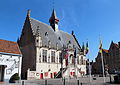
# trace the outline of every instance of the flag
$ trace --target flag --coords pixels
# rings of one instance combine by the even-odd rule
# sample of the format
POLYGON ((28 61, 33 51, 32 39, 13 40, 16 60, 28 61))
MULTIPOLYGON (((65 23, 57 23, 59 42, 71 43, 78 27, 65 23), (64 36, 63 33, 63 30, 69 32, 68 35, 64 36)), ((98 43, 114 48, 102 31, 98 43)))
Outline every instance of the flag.
POLYGON ((88 45, 88 41, 86 44, 86 54, 87 54, 89 50, 88 45))
POLYGON ((102 53, 102 40, 100 40, 99 52, 102 53))
POLYGON ((74 58, 76 58, 76 47, 74 53, 74 58))

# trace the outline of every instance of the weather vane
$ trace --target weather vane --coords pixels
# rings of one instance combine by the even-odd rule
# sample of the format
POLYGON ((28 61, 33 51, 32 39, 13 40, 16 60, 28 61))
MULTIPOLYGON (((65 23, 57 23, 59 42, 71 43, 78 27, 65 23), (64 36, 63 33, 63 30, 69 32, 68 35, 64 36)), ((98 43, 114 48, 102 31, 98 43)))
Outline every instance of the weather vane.
POLYGON ((54 0, 53 1, 52 3, 53 7, 53 9, 55 4, 54 0))

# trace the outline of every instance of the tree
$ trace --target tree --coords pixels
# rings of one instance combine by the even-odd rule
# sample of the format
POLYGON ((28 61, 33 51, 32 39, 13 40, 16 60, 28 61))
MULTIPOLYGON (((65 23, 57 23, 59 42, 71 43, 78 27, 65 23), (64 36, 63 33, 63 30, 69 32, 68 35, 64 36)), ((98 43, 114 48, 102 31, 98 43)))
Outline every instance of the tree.
POLYGON ((12 75, 9 81, 9 83, 15 83, 16 80, 19 80, 19 76, 18 73, 14 73, 16 74, 12 75))

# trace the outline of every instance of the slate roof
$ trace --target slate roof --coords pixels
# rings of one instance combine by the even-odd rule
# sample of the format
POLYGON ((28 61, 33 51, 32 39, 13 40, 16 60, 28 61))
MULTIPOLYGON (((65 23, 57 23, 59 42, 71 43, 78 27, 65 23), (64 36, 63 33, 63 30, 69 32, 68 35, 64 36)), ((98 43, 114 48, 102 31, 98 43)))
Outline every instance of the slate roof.
POLYGON ((75 47, 80 49, 80 48, 72 35, 67 33, 60 30, 56 31, 54 31, 52 27, 46 24, 34 19, 30 17, 30 21, 33 32, 33 35, 36 35, 38 29, 39 31, 39 35, 40 35, 43 42, 42 43, 43 46, 48 46, 48 42, 49 40, 51 44, 51 48, 56 48, 56 44, 58 44, 58 49, 61 49, 63 46, 64 44, 67 48, 67 44, 70 43, 69 46, 71 46, 72 49, 75 45, 75 47))
POLYGON ((18 46, 17 42, 8 41, 6 40, 1 40, 0 38, 0 52, 8 53, 17 54, 21 54, 21 52, 18 46))

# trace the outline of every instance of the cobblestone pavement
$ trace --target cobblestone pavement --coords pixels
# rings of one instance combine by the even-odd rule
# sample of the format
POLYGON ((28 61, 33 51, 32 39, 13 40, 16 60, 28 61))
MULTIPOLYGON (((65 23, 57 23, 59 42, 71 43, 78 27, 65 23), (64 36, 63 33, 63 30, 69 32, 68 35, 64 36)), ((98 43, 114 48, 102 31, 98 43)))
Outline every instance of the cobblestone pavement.
MULTIPOLYGON (((71 79, 65 79, 65 85, 78 85, 78 79, 79 81, 79 85, 120 85, 120 84, 110 84, 109 81, 110 83, 110 78, 108 77, 106 77, 106 82, 108 83, 104 83, 103 81, 103 77, 97 77, 93 78, 95 79, 91 78, 91 83, 90 80, 88 77, 83 77, 85 78, 71 79)), ((64 81, 63 83, 64 80, 60 79, 46 79, 48 80, 42 79, 44 80, 27 80, 23 81, 23 80, 19 82, 21 83, 9 84, 0 84, 2 85, 46 85, 45 82, 46 80, 47 84, 48 85, 64 85, 64 81), (24 81, 24 84, 23 83, 24 81)))

